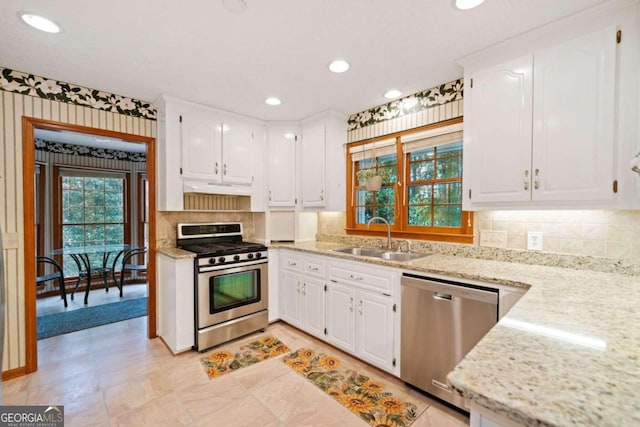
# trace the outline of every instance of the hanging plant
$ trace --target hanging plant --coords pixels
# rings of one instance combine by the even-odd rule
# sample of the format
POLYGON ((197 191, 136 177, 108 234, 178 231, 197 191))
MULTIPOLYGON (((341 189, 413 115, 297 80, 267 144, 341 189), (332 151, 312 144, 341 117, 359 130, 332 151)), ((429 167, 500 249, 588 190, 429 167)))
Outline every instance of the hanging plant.
MULTIPOLYGON (((365 184, 368 191, 374 192, 380 190, 382 183, 382 176, 379 175, 377 159, 375 151, 375 144, 372 150, 373 152, 372 163, 367 168, 359 170, 357 173, 358 182, 365 181, 365 184)), ((363 145, 363 159, 364 157, 364 143, 363 145)))

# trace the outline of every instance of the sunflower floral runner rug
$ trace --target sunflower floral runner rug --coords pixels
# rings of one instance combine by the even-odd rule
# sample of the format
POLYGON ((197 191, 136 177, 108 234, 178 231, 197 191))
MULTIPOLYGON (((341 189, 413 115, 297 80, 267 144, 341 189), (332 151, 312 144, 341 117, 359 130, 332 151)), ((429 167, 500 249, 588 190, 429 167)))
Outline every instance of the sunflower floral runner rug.
POLYGON ((231 349, 224 349, 214 350, 205 357, 200 359, 210 379, 214 378, 280 355, 290 352, 290 349, 278 339, 272 336, 263 336, 258 339, 242 345, 235 350, 231 349))
POLYGON ((399 393, 388 386, 381 380, 360 374, 337 357, 320 353, 308 348, 302 348, 284 357, 283 362, 296 371, 355 414, 359 416, 373 426, 395 426, 406 427, 411 425, 428 407, 427 403, 416 404, 405 399, 398 397, 399 393))

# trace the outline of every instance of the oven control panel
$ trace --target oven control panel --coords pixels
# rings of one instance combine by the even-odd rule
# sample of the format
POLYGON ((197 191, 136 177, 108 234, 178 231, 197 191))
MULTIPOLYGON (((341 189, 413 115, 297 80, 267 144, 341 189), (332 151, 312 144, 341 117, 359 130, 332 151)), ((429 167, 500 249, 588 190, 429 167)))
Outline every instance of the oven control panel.
POLYGON ((267 251, 258 251, 256 252, 252 252, 237 254, 214 256, 209 257, 205 256, 197 258, 197 264, 199 268, 218 266, 231 266, 235 264, 239 264, 248 262, 263 261, 267 262, 267 251))

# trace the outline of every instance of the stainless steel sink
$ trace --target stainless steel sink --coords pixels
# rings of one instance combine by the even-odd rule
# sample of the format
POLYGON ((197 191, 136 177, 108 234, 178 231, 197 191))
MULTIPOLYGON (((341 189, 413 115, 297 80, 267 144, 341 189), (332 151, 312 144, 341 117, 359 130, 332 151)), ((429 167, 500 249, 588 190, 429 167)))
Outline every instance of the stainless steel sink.
POLYGON ((405 262, 425 257, 429 255, 429 254, 406 252, 396 252, 383 249, 374 248, 352 247, 351 248, 337 249, 333 251, 358 256, 372 257, 392 261, 405 262))
POLYGON ((334 251, 348 254, 361 256, 376 257, 381 258, 382 254, 387 251, 383 249, 372 248, 354 247, 349 248, 341 249, 335 249, 334 251))
POLYGON ((385 252, 381 254, 381 258, 387 260, 403 262, 409 261, 421 258, 428 256, 428 254, 414 253, 408 252, 385 252))

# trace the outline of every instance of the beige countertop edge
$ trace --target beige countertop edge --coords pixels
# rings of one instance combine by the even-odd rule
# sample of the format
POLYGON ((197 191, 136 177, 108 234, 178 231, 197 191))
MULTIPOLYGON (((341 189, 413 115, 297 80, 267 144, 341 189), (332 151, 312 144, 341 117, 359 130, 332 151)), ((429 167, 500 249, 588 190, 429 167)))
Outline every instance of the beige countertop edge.
POLYGON ((157 248, 156 253, 165 255, 175 259, 195 258, 196 254, 192 252, 186 251, 178 248, 172 247, 167 247, 165 248, 157 248))
POLYGON ((325 255, 399 268, 403 270, 445 275, 452 277, 529 288, 527 292, 507 315, 477 344, 447 378, 457 391, 470 401, 524 425, 573 426, 596 425, 601 426, 640 425, 640 327, 640 311, 637 307, 640 296, 640 278, 618 274, 439 255, 435 254, 407 263, 393 262, 333 252, 345 245, 323 242, 307 242, 292 244, 277 244, 272 247, 325 255))

